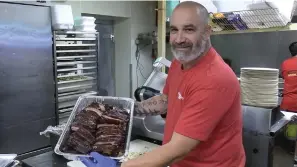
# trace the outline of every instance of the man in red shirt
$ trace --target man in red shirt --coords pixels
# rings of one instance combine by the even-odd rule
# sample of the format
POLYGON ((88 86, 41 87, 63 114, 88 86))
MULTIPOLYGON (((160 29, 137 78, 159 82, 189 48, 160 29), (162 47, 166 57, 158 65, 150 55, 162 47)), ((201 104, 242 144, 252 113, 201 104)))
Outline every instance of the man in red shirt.
MULTIPOLYGON (((285 111, 293 112, 297 112, 297 42, 293 42, 289 47, 289 50, 292 56, 292 57, 286 60, 282 63, 281 69, 281 73, 282 77, 284 80, 284 84, 283 97, 280 108, 285 111)), ((291 121, 287 126, 286 128, 285 135, 289 141, 290 146, 289 149, 290 154, 295 152, 296 138, 296 129, 297 131, 296 123, 296 119, 295 117, 295 121, 291 121)))
POLYGON ((162 95, 153 97, 135 105, 135 112, 139 114, 161 114, 167 111, 167 114, 163 146, 158 148, 135 159, 123 163, 121 167, 165 167, 170 165, 170 167, 245 167, 245 155, 242 140, 242 115, 240 95, 240 87, 236 76, 230 68, 211 45, 210 40, 211 27, 208 24, 208 12, 205 7, 195 2, 188 1, 180 3, 174 10, 170 22, 170 41, 175 59, 171 65, 165 87, 162 95))
POLYGON ((297 42, 292 42, 294 43, 290 44, 289 49, 292 56, 292 57, 286 60, 282 63, 281 72, 282 76, 284 80, 284 84, 283 97, 281 105, 281 109, 286 111, 297 112, 297 42))

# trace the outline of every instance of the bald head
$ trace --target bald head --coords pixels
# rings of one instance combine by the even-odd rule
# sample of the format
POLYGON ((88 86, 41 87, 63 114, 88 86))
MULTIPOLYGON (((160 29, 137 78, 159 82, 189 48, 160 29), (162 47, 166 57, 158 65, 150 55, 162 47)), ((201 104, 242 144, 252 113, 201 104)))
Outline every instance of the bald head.
POLYGON ((171 17, 170 22, 170 43, 172 47, 172 52, 176 59, 180 61, 183 65, 190 64, 196 60, 207 51, 210 47, 210 39, 211 29, 208 23, 209 15, 207 9, 202 5, 196 2, 190 1, 186 1, 179 4, 174 10, 171 17))
POLYGON ((201 24, 206 25, 208 25, 209 15, 208 11, 204 6, 199 3, 192 1, 184 1, 180 3, 175 7, 174 12, 177 10, 186 10, 193 11, 192 13, 196 15, 197 19, 199 20, 201 24))

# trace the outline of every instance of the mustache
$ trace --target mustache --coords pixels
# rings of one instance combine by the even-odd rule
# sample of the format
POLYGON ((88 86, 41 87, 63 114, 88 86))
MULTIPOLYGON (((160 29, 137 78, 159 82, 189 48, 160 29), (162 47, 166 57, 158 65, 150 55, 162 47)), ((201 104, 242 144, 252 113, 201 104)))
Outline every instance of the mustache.
POLYGON ((172 46, 174 48, 182 48, 191 47, 194 45, 191 43, 181 42, 183 43, 173 43, 172 46))

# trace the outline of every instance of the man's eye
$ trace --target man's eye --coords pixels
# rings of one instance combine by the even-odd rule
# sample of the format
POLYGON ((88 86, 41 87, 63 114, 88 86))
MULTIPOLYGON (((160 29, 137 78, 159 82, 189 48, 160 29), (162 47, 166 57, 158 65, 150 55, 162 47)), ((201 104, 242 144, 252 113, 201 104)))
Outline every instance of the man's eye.
POLYGON ((173 33, 177 32, 177 30, 175 29, 171 29, 170 32, 173 33))
POLYGON ((193 32, 195 30, 193 29, 185 29, 186 32, 193 32))

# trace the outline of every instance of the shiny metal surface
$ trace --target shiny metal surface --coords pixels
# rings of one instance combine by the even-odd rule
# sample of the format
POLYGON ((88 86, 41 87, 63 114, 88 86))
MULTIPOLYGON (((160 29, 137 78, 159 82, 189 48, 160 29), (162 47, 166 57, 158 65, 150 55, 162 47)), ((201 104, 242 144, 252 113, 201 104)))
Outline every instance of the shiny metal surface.
POLYGON ((243 143, 246 155, 246 163, 245 167, 272 167, 273 160, 273 156, 274 138, 269 136, 259 135, 255 135, 248 132, 243 132, 243 143))
POLYGON ((279 108, 264 108, 242 105, 243 115, 243 125, 244 130, 252 131, 267 135, 274 135, 274 133, 276 133, 288 123, 289 121, 285 119, 284 115, 280 112, 279 108))
POLYGON ((170 67, 171 63, 171 62, 166 59, 162 57, 163 58, 158 58, 154 63, 154 69, 146 81, 143 85, 143 86, 150 87, 154 89, 159 90, 161 93, 163 89, 164 88, 167 76, 167 74, 162 72, 162 68, 165 67, 170 67))
POLYGON ((140 117, 134 116, 133 125, 133 134, 134 134, 146 137, 153 139, 162 141, 164 136, 164 132, 165 120, 160 116, 152 116, 140 117))
POLYGON ((277 123, 275 123, 271 126, 270 133, 272 135, 278 132, 279 131, 290 122, 289 120, 283 117, 284 118, 282 118, 277 121, 275 122, 277 123))
MULTIPOLYGON (((289 121, 285 120, 280 112, 272 113, 272 109, 268 109, 255 107, 246 106, 242 106, 243 112, 243 122, 244 126, 243 127, 245 131, 254 132, 261 134, 269 135, 273 135, 286 125, 289 121)), ((164 120, 161 116, 157 116, 137 117, 135 115, 134 120, 133 134, 135 134, 147 137, 158 140, 163 140, 163 135, 165 123, 165 118, 164 120)))
POLYGON ((271 126, 272 126, 272 109, 262 108, 258 107, 254 107, 250 106, 242 105, 244 130, 245 129, 246 129, 250 131, 255 131, 266 134, 269 134, 271 126))
POLYGON ((151 73, 149 77, 146 81, 143 86, 151 87, 151 88, 162 91, 164 87, 166 82, 167 74, 162 72, 160 67, 156 67, 158 68, 154 68, 153 72, 151 73))
POLYGON ((123 156, 117 157, 109 157, 113 159, 120 160, 124 158, 124 157, 128 155, 129 148, 130 142, 133 123, 134 102, 134 100, 129 98, 112 97, 106 96, 81 96, 77 101, 77 102, 70 116, 66 125, 65 129, 61 135, 57 144, 56 145, 55 150, 54 150, 56 154, 61 155, 68 157, 71 157, 72 159, 76 159, 79 157, 84 156, 89 157, 89 155, 78 154, 66 153, 62 151, 62 148, 69 136, 72 122, 73 122, 76 115, 93 102, 100 102, 111 105, 120 107, 126 109, 129 114, 130 114, 130 118, 127 135, 126 139, 125 152, 123 156))
MULTIPOLYGON (((95 32, 68 31, 54 31, 54 64, 56 92, 57 113, 61 119, 60 113, 68 112, 72 110, 79 96, 84 95, 90 95, 88 94, 98 95, 99 89, 99 78, 100 76, 98 72, 99 68, 98 60, 99 56, 99 33, 94 31, 95 32), (89 35, 93 38, 84 37, 89 35)), ((59 119, 59 124, 65 120, 64 115, 62 120, 59 119)))
POLYGON ((52 37, 50 7, 26 5, 22 5, 13 3, 6 3, 0 2, 0 94, 0 153, 10 153, 12 152, 20 154, 45 147, 50 144, 47 139, 39 135, 39 132, 46 128, 47 126, 56 124, 55 117, 55 103, 54 96, 55 90, 53 80, 53 64, 52 37))

